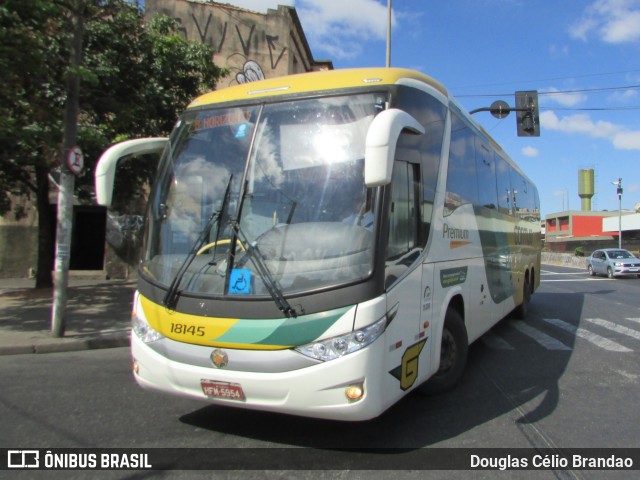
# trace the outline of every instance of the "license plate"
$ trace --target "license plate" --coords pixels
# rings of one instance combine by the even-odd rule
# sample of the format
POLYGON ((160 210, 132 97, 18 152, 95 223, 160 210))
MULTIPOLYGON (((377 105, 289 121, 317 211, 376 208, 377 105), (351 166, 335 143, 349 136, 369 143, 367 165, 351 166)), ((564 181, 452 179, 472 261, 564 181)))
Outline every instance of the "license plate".
POLYGON ((204 395, 210 398, 217 398, 235 400, 241 401, 245 400, 245 396, 240 384, 235 383, 223 382, 212 380, 207 380, 201 380, 201 385, 204 395))
POLYGON ((629 271, 634 272, 636 272, 640 269, 636 268, 629 268, 629 271))

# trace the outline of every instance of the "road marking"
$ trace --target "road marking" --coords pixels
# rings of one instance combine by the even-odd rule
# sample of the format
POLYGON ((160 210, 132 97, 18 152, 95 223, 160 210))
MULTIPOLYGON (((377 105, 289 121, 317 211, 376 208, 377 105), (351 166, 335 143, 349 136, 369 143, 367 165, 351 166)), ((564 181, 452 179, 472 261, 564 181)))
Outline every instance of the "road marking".
POLYGON ((497 335, 491 332, 489 332, 482 337, 482 341, 489 347, 494 349, 505 350, 514 350, 514 347, 506 341, 497 335))
POLYGON ((628 317, 625 319, 633 322, 640 323, 640 318, 630 318, 628 317))
POLYGON ((583 279, 561 279, 555 280, 541 279, 541 283, 556 282, 580 282, 597 281, 608 280, 612 280, 614 279, 602 278, 587 278, 583 279))
POLYGON ((632 350, 609 339, 603 337, 587 330, 576 326, 559 319, 549 319, 543 318, 542 320, 568 332, 580 337, 599 347, 609 351, 624 352, 631 352, 632 350))
POLYGON ((514 321, 510 324, 522 333, 528 336, 544 347, 550 350, 571 350, 571 348, 555 338, 550 336, 543 332, 527 324, 523 321, 514 321))
POLYGON ((601 326, 614 332, 629 336, 636 339, 640 340, 640 331, 635 330, 603 319, 597 318, 587 318, 586 321, 601 326))
POLYGON ((542 270, 541 274, 544 275, 587 275, 588 273, 587 271, 571 272, 557 272, 542 270))
POLYGON ((640 378, 640 375, 635 374, 627 372, 623 370, 618 370, 614 369, 614 371, 624 377, 628 380, 634 383, 640 378))

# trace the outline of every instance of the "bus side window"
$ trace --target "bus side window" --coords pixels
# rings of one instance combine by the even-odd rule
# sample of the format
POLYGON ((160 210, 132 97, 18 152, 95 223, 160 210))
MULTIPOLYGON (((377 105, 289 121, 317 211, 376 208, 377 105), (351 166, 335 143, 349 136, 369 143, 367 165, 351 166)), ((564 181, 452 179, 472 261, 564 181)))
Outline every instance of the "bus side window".
POLYGON ((495 161, 491 151, 477 139, 476 154, 476 160, 479 202, 480 206, 491 209, 497 209, 498 205, 495 161))
POLYGON ((515 216, 517 205, 517 198, 516 196, 519 192, 517 185, 511 182, 510 173, 511 168, 505 159, 499 155, 495 155, 498 202, 498 210, 505 215, 511 215, 515 216))
POLYGON ((385 280, 385 286, 388 287, 394 283, 408 267, 412 265, 420 255, 422 248, 419 242, 419 217, 420 211, 418 207, 419 189, 419 165, 397 160, 394 165, 391 187, 391 198, 385 280))
POLYGON ((474 205, 478 203, 478 186, 476 178, 475 143, 475 137, 473 132, 456 114, 452 113, 451 135, 445 201, 443 216, 447 216, 453 213, 458 207, 468 204, 474 205))

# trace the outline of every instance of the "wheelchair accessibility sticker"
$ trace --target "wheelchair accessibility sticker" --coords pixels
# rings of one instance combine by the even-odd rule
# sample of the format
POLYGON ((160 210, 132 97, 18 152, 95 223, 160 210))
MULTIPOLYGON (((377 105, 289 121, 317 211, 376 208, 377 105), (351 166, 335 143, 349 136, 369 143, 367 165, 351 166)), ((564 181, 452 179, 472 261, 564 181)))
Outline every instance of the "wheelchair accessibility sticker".
POLYGON ((233 269, 231 272, 229 284, 229 294, 250 294, 252 291, 252 274, 251 270, 247 269, 233 269))

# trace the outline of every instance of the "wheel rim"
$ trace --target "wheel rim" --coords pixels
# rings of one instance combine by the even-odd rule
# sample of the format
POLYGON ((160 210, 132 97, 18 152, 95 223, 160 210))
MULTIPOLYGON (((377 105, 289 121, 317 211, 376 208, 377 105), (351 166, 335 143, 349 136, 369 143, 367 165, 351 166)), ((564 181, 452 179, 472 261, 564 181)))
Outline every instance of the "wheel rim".
POLYGON ((446 328, 443 333, 441 351, 439 373, 443 373, 447 371, 454 365, 457 354, 457 348, 453 334, 446 328))

